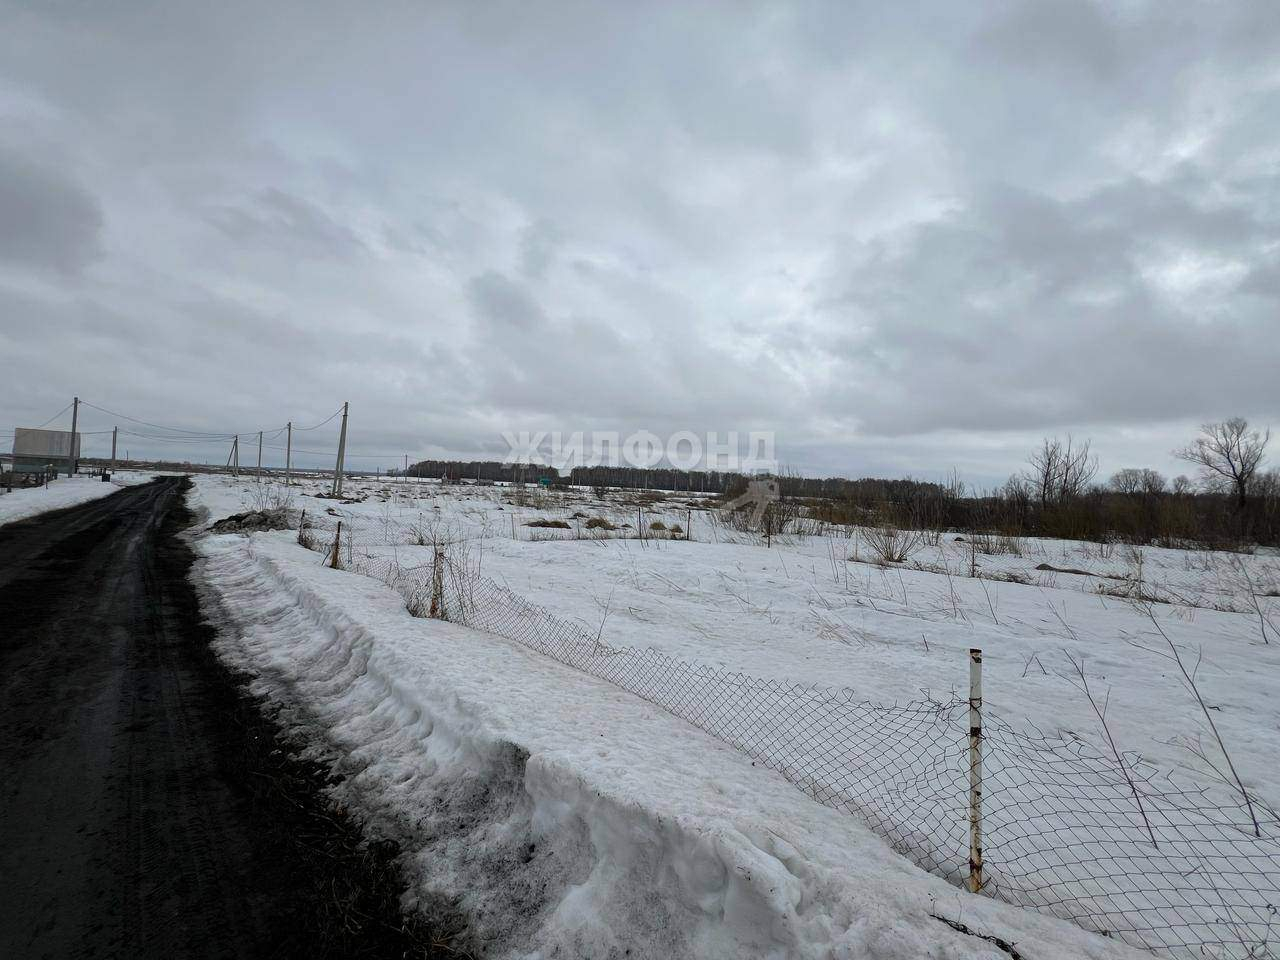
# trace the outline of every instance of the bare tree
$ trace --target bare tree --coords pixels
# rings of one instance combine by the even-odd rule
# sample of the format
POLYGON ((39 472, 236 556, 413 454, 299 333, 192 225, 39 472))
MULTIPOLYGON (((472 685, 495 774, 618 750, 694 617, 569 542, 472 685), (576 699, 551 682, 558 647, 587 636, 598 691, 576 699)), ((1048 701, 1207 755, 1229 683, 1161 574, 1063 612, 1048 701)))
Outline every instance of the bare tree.
POLYGON ((1114 473, 1106 485, 1112 490, 1118 493, 1133 495, 1137 494, 1154 495, 1164 492, 1166 484, 1165 478, 1158 471, 1148 468, 1124 468, 1114 473))
POLYGON ((1280 468, 1273 468, 1269 471, 1257 475, 1254 479, 1253 490, 1254 494, 1269 502, 1280 502, 1280 468))
POLYGON ((1189 445, 1173 452, 1175 456, 1199 466, 1206 486, 1235 493, 1238 508, 1245 505, 1251 484, 1264 455, 1265 448, 1270 438, 1270 428, 1263 432, 1250 428, 1247 419, 1234 417, 1227 420, 1202 425, 1201 434, 1189 445))
POLYGON ((1091 453, 1091 441, 1086 440, 1077 447, 1069 434, 1063 451, 1062 470, 1058 488, 1059 502, 1065 503, 1078 497, 1086 492, 1097 473, 1098 467, 1098 458, 1091 453))
POLYGON ((1096 474, 1098 467, 1097 457, 1091 453, 1091 443, 1088 439, 1078 445, 1069 434, 1065 443, 1056 438, 1045 438, 1041 446, 1028 457, 1030 470, 1024 472, 1022 478, 1043 507, 1051 503, 1067 503, 1084 493, 1096 474))
POLYGON ((1023 477, 1033 496, 1039 501, 1042 508, 1054 499, 1058 477, 1061 471, 1062 449, 1060 440, 1045 438, 1041 446, 1028 457, 1029 470, 1024 472, 1023 477))
POLYGON ((1172 492, 1176 495, 1182 496, 1187 495, 1193 492, 1194 486, 1190 478, 1185 475, 1178 475, 1172 482, 1172 492))

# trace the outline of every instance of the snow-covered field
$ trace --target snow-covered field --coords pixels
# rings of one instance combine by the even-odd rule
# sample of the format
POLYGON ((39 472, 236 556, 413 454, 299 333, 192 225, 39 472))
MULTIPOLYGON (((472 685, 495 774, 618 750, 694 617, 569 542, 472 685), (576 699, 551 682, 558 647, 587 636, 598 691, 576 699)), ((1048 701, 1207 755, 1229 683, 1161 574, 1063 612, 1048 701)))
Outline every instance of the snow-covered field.
POLYGON ((49 482, 48 486, 16 488, 10 493, 0 493, 0 524, 12 522, 55 510, 73 506, 103 497, 115 492, 121 487, 149 481, 155 475, 150 473, 121 471, 114 474, 111 481, 105 483, 98 477, 83 476, 67 477, 63 476, 49 482))
MULTIPOLYGON (((419 864, 424 906, 450 905, 494 954, 599 955, 631 946, 633 956, 1004 956, 997 948, 929 917, 930 912, 1016 944, 1024 956, 1123 956, 1128 949, 1053 919, 965 894, 894 855, 852 815, 816 803, 764 766, 639 698, 494 636, 407 615, 401 597, 370 579, 330 570, 285 532, 205 539, 203 576, 229 621, 225 653, 257 675, 262 689, 319 724, 348 755, 350 778, 337 791, 395 829, 419 864)), ((887 703, 949 698, 965 690, 969 647, 984 649, 986 706, 1010 724, 1103 746, 1104 732, 1073 664, 1080 664, 1119 750, 1228 802, 1238 794, 1205 718, 1210 715, 1269 831, 1280 790, 1279 624, 1280 558, 1024 540, 990 556, 949 535, 898 565, 878 566, 863 536, 845 530, 770 541, 732 531, 683 496, 637 506, 634 496, 456 487, 370 480, 348 482, 349 504, 314 498, 322 484, 299 488, 293 506, 359 531, 360 548, 408 566, 430 565, 432 549, 412 539, 447 539, 474 569, 615 647, 656 648, 669 656, 760 678, 847 689, 853 697, 887 703), (1183 656, 1206 711, 1168 653, 1183 656), (682 531, 633 538, 656 521, 682 531), (617 529, 587 528, 596 516, 617 529), (568 527, 527 526, 557 519, 568 527)), ((256 504, 254 481, 202 475, 195 494, 214 519, 256 504)))

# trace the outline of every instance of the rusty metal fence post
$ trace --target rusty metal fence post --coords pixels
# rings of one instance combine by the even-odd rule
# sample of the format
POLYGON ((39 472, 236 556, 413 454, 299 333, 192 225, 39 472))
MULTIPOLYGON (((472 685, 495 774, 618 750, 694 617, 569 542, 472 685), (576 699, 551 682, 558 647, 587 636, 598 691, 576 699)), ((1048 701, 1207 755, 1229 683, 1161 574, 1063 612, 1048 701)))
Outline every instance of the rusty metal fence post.
POLYGON ((332 550, 332 554, 330 566, 334 569, 339 569, 339 556, 340 542, 342 527, 342 522, 338 520, 334 543, 332 550))

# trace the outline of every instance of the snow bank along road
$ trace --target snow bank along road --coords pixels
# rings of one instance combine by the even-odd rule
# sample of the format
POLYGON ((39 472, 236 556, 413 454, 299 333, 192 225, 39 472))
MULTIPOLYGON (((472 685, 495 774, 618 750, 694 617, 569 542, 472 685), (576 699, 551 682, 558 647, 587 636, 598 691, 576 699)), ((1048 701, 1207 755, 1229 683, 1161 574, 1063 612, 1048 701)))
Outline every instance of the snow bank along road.
MULTIPOLYGON (((203 537, 194 571, 221 632, 215 649, 254 678, 252 688, 281 706, 283 716, 335 746, 336 798, 400 842, 411 893, 406 902, 448 936, 450 949, 488 958, 731 958, 735 960, 1007 960, 1012 955, 1043 960, 1118 960, 1149 955, 1053 918, 964 893, 892 852, 857 816, 817 803, 779 775, 694 726, 633 694, 503 638, 445 621, 411 617, 400 594, 366 576, 332 568, 288 530, 203 537)), ((197 478, 198 501, 217 518, 255 500, 252 483, 197 478)), ((309 516, 325 506, 309 500, 309 516)))
POLYGON ((388 866, 396 850, 358 845, 358 831, 318 802, 319 768, 289 757, 262 715, 213 656, 187 575, 192 555, 179 533, 190 520, 181 498, 190 481, 172 476, 41 517, 0 526, 0 767, 0 957, 78 956, 181 957, 402 955, 420 942, 395 911, 399 893, 388 866))

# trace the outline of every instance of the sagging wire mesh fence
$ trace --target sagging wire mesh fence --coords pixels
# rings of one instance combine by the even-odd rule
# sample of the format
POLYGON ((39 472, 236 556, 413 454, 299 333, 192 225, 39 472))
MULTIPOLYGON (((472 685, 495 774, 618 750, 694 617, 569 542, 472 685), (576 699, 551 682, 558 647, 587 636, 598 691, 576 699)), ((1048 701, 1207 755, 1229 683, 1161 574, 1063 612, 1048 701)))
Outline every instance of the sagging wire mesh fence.
MULTIPOLYGON (((852 690, 811 687, 772 678, 760 678, 686 661, 652 648, 612 647, 583 624, 560 618, 488 578, 447 543, 413 554, 420 563, 401 562, 400 546, 430 546, 430 537, 413 524, 340 518, 320 516, 309 521, 298 538, 342 567, 377 579, 399 590, 414 615, 437 617, 501 636, 658 704, 776 771, 821 803, 859 815, 895 849, 922 867, 959 885, 969 876, 969 702, 957 699, 881 706, 861 699, 852 690)), ((1280 955, 1280 822, 1270 810, 1257 827, 1242 798, 1179 782, 1130 755, 1116 755, 1078 738, 1016 727, 986 709, 984 719, 982 822, 985 846, 984 892, 1009 903, 1036 909, 1131 944, 1176 957, 1217 957, 1243 960, 1280 955)))

